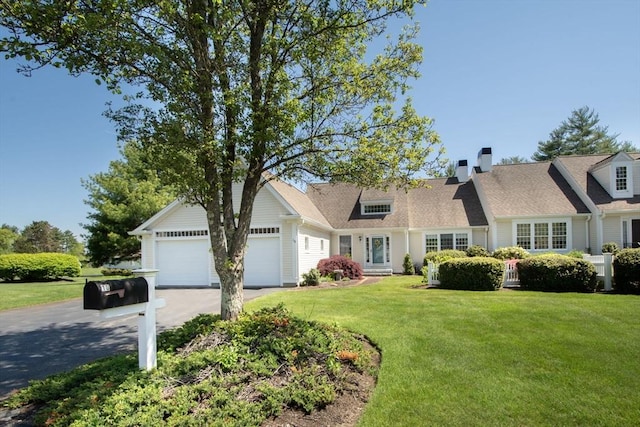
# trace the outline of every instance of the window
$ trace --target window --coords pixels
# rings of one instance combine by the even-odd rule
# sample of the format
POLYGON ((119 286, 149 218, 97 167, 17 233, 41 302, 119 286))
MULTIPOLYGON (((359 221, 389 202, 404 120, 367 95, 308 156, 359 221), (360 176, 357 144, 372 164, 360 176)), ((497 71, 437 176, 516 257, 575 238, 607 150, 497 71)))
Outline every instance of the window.
POLYGON ((208 236, 208 230, 184 230, 180 231, 156 231, 156 237, 161 238, 170 238, 191 237, 195 237, 208 236))
POLYGON ((564 222, 556 222, 552 224, 552 249, 567 249, 567 224, 564 222))
POLYGON ((563 222, 542 221, 530 223, 517 223, 515 226, 515 244, 527 250, 548 250, 552 249, 557 250, 564 250, 568 248, 568 241, 569 227, 568 222, 563 222))
POLYGON ((615 180, 616 191, 627 191, 628 187, 627 186, 627 167, 625 166, 618 166, 620 167, 616 167, 615 172, 616 175, 615 180))
POLYGON ((516 245, 528 250, 531 249, 531 235, 530 224, 517 224, 516 239, 516 245))
POLYGON ((324 241, 322 238, 320 241, 320 250, 323 251, 324 251, 324 241))
POLYGON ((339 250, 340 255, 344 256, 348 256, 351 257, 352 253, 352 240, 350 235, 343 235, 339 236, 339 250))
POLYGON ((438 251, 438 237, 437 233, 432 235, 426 235, 425 238, 425 253, 427 253, 433 251, 438 251))
POLYGON ((306 251, 308 251, 310 246, 309 243, 309 237, 305 237, 304 240, 304 247, 306 251))
POLYGON ((250 228, 249 234, 254 235, 260 235, 275 234, 279 234, 280 230, 279 231, 279 227, 259 227, 255 228, 250 228))
POLYGON ((534 250, 544 250, 549 249, 549 223, 534 223, 534 250))
POLYGON ((462 250, 466 250, 469 245, 469 237, 468 233, 443 233, 441 234, 429 234, 425 235, 425 253, 441 250, 451 249, 462 250))
POLYGON ((391 212, 391 205, 387 203, 388 204, 367 204, 363 205, 363 213, 366 214, 390 214, 391 212))

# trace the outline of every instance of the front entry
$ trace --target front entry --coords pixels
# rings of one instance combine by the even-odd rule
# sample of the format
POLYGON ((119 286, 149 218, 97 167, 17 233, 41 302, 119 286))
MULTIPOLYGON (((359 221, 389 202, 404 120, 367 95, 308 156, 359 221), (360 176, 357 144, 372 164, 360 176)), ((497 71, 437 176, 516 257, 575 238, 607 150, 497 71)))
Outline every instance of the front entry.
POLYGON ((389 246, 389 236, 368 236, 365 243, 366 245, 365 251, 366 255, 366 261, 365 265, 373 267, 379 267, 388 265, 390 261, 389 246))

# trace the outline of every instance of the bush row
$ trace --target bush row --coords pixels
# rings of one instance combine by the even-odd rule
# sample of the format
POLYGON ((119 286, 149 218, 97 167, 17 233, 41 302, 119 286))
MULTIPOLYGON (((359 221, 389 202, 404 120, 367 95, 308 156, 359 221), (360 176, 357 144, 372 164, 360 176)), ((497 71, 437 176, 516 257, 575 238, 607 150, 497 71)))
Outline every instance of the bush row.
POLYGON ((66 277, 76 277, 80 276, 81 270, 81 266, 77 257, 73 255, 57 253, 37 253, 33 254, 8 254, 0 255, 0 279, 7 281, 12 281, 16 280, 25 281, 34 281, 51 280, 66 277))
POLYGON ((624 293, 640 293, 640 248, 634 249, 624 249, 618 252, 617 253, 613 264, 614 272, 614 288, 617 292, 624 293))
POLYGON ((491 290, 499 290, 502 286, 505 267, 503 262, 497 259, 489 257, 472 257, 468 258, 453 258, 441 264, 439 268, 440 280, 439 288, 462 290, 476 290, 480 291, 491 290))
POLYGON ((520 260, 517 265, 521 289, 539 291, 570 292, 595 292, 597 283, 597 274, 593 264, 585 260, 558 254, 547 254, 520 260))

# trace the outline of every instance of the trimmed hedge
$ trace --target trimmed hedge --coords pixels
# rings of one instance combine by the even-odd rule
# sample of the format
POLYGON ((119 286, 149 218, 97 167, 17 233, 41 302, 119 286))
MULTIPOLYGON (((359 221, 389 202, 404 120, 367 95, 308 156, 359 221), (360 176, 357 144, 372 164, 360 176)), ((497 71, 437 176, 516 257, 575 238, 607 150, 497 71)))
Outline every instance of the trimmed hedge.
POLYGON ((521 247, 517 246, 513 246, 511 247, 505 247, 499 248, 494 251, 491 256, 497 259, 503 260, 516 259, 524 259, 529 257, 530 253, 521 247))
POLYGON ((519 261, 517 265, 521 289, 539 291, 568 292, 595 292, 597 284, 597 275, 594 265, 588 261, 557 254, 551 254, 532 257, 519 261))
POLYGON ((468 247, 466 251, 465 251, 468 257, 490 257, 491 255, 489 251, 485 248, 483 246, 477 245, 473 245, 469 247, 468 247))
POLYGON ((334 270, 343 270, 343 276, 352 279, 360 279, 363 275, 363 271, 360 264, 347 257, 339 255, 334 255, 329 258, 321 259, 318 263, 317 268, 320 272, 322 276, 329 276, 333 277, 334 270))
POLYGON ((439 264, 451 259, 458 258, 466 258, 467 256, 466 252, 458 250, 448 249, 449 250, 434 251, 428 252, 424 257, 423 262, 423 266, 428 266, 429 261, 435 264, 439 264))
POLYGON ((640 293, 640 248, 633 249, 624 249, 619 251, 616 255, 613 264, 614 272, 614 290, 621 293, 640 293))
POLYGON ((38 281, 51 280, 66 277, 78 277, 81 273, 81 266, 77 257, 72 255, 59 253, 46 253, 24 254, 10 254, 0 255, 0 279, 7 281, 38 281))
POLYGON ((490 257, 472 257, 468 258, 451 259, 439 265, 440 284, 438 288, 464 290, 491 291, 501 289, 505 270, 504 262, 490 257))

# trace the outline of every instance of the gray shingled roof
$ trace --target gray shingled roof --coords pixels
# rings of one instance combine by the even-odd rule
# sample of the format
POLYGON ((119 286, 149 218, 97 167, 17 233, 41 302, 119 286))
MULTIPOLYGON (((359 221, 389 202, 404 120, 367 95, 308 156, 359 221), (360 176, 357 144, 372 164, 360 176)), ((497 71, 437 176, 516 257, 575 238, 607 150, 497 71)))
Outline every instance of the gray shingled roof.
MULTIPOLYGON (((580 187, 596 205, 601 211, 618 211, 640 209, 640 194, 628 199, 613 199, 609 194, 597 181, 589 172, 590 168, 596 164, 603 162, 612 156, 606 155, 573 156, 561 157, 556 160, 561 162, 572 176, 580 187)), ((640 153, 628 153, 635 160, 640 159, 640 153)))
POLYGON ((330 227, 330 224, 319 210, 309 199, 306 194, 293 186, 286 183, 278 179, 272 179, 268 182, 293 209, 304 218, 312 220, 326 227, 330 227))
POLYGON ((334 228, 339 229, 380 228, 432 228, 486 226, 487 222, 472 182, 460 184, 454 179, 436 179, 423 181, 431 188, 417 188, 406 191, 393 188, 388 191, 361 189, 354 185, 342 183, 330 183, 312 184, 307 186, 307 196, 317 206, 334 228), (383 215, 362 215, 361 210, 361 201, 371 202, 376 200, 393 200, 393 213, 383 215))
POLYGON ((589 213, 589 210, 551 162, 504 165, 494 165, 491 172, 479 173, 476 177, 483 189, 492 215, 499 217, 513 217, 555 215, 570 215, 584 213, 589 213))

